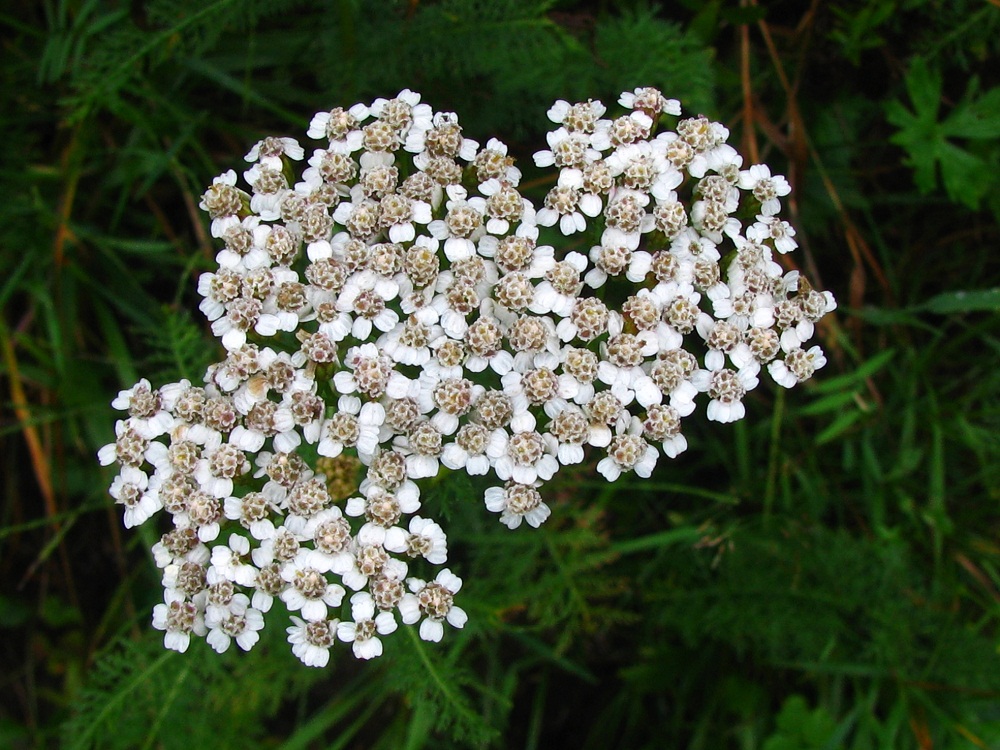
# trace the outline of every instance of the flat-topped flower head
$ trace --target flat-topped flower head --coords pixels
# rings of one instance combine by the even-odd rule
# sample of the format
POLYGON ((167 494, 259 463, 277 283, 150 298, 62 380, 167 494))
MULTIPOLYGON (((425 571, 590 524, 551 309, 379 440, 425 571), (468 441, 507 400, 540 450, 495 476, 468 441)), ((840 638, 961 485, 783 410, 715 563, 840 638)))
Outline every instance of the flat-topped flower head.
POLYGON ((115 439, 97 453, 101 465, 117 465, 108 490, 131 528, 165 511, 172 527, 152 548, 165 593, 152 621, 169 649, 186 650, 194 634, 218 651, 253 648, 277 598, 294 614, 286 631, 292 652, 308 666, 326 666, 339 640, 363 660, 379 656, 398 622, 418 626, 423 640, 440 641, 446 623, 461 628, 468 618, 455 600, 463 582, 446 568, 432 580, 407 578, 410 566, 443 566, 448 556, 446 530, 432 517, 437 500, 420 495, 426 482, 450 471, 492 478, 482 500, 507 528, 537 527, 551 515, 544 487, 560 473, 593 469, 610 481, 651 475, 661 453, 672 459, 688 448, 682 421, 700 410, 718 423, 742 419, 762 366, 782 388, 808 380, 827 360, 809 341, 837 302, 774 259, 797 248, 794 229, 779 213, 790 184, 764 164, 745 167, 724 126, 703 116, 681 117, 680 104, 652 87, 622 92, 615 112, 598 100, 558 101, 547 111, 553 126, 533 160, 542 174, 527 187, 507 145, 493 137, 480 149, 453 112, 435 112, 415 91, 315 113, 306 134, 319 146, 308 154, 292 136, 264 137, 247 151, 248 169, 219 174, 199 199, 216 240, 215 266, 198 279, 199 306, 224 351, 197 385, 185 380, 156 387, 144 378, 117 395, 115 439), (349 619, 341 608, 347 590, 353 591, 349 619))

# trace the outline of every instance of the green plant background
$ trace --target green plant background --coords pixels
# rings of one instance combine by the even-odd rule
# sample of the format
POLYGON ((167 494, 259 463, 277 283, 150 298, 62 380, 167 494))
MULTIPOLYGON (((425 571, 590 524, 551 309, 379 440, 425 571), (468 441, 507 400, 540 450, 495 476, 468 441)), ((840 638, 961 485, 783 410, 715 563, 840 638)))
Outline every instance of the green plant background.
POLYGON ((1000 747, 1000 230, 1000 3, 990 0, 580 2, 571 0, 12 0, 0 9, 0 128, 4 142, 0 164, 0 478, 0 747, 135 748, 760 748, 764 750, 1000 747), (527 170, 545 135, 545 110, 556 98, 615 100, 620 91, 650 84, 732 128, 731 143, 794 182, 788 213, 802 243, 795 262, 841 303, 819 334, 830 361, 812 382, 791 392, 761 387, 734 428, 691 418, 690 451, 660 466, 651 480, 607 485, 586 471, 562 479, 549 493, 554 516, 541 529, 508 531, 481 507, 481 487, 459 477, 444 477, 425 492, 426 503, 445 519, 469 625, 427 645, 405 627, 387 642, 384 658, 361 664, 341 648, 326 671, 301 667, 273 623, 254 652, 217 657, 200 641, 185 656, 166 651, 148 619, 162 591, 148 552, 155 529, 126 533, 106 491, 113 473, 97 466, 95 451, 114 437, 111 397, 143 375, 156 383, 200 375, 218 351, 196 308, 195 278, 211 266, 213 247, 197 205, 202 189, 266 134, 302 135, 313 112, 414 88, 438 110, 455 110, 471 138, 504 138, 527 170))

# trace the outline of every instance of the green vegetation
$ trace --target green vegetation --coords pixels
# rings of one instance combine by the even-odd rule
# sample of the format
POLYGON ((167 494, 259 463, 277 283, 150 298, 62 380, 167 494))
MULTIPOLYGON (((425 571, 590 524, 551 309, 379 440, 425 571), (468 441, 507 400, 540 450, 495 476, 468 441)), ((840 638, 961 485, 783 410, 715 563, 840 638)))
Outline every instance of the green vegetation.
MULTIPOLYGON (((150 0, 142 4, 89 0, 13 0, 1 10, 0 127, 6 143, 0 169, 0 463, 0 747, 135 748, 211 747, 336 748, 730 748, 771 750, 1000 748, 1000 262, 1000 79, 1000 6, 993 0, 840 0, 830 3, 693 0, 662 4, 566 0, 150 0), (219 351, 197 306, 196 281, 217 250, 198 200, 206 186, 266 134, 302 135, 313 113, 413 88, 438 110, 455 110, 471 138, 503 137, 531 180, 531 152, 544 147, 545 112, 555 99, 614 101, 620 90, 649 85, 728 125, 747 163, 766 163, 795 186, 786 211, 802 247, 793 260, 841 305, 819 328, 829 364, 800 389, 759 388, 747 401, 748 419, 726 427, 692 416, 688 452, 660 462, 652 478, 605 483, 590 464, 561 476, 546 496, 554 514, 542 528, 508 530, 482 508, 482 486, 453 475, 424 490, 424 502, 448 522, 450 565, 466 582, 460 597, 470 623, 433 645, 402 627, 377 661, 361 662, 339 647, 325 670, 307 669, 289 653, 282 628, 268 627, 254 651, 217 656, 199 639, 185 655, 165 651, 149 617, 163 590, 148 551, 160 534, 149 524, 127 533, 106 491, 114 471, 97 466, 96 451, 115 436, 110 399, 137 380, 198 380, 219 351)), ((537 204, 549 186, 534 185, 537 204)))

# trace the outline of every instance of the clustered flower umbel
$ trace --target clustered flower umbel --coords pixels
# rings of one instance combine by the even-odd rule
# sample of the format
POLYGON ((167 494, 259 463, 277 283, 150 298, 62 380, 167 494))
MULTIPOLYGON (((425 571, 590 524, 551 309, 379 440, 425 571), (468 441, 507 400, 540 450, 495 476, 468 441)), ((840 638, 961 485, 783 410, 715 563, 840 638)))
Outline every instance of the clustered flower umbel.
POLYGON ((447 561, 446 533, 421 511, 419 482, 445 468, 495 478, 484 503, 507 527, 538 526, 551 514, 539 488, 562 468, 597 454, 596 468, 609 482, 628 472, 648 478, 662 452, 672 459, 688 447, 680 423, 705 398, 710 421, 738 421, 763 366, 780 386, 793 387, 826 363, 819 346, 808 346, 816 322, 836 306, 831 293, 815 291, 797 271, 785 272, 773 257, 795 249, 794 229, 777 215, 790 185, 763 165, 744 167, 723 126, 701 116, 682 118, 679 103, 648 87, 621 95, 622 115, 610 120, 601 102, 557 103, 547 113, 556 126, 534 162, 559 174, 539 207, 519 192, 520 173, 504 144, 493 138, 484 147, 465 137, 454 113, 435 113, 413 92, 315 115, 307 135, 320 142, 297 181, 293 168, 306 152, 293 138, 265 138, 250 151, 242 190, 234 170, 217 177, 200 201, 222 246, 216 271, 200 277, 201 307, 226 350, 226 358, 209 368, 202 386, 183 381, 154 390, 144 379, 112 402, 129 416, 117 423, 117 440, 100 451, 100 462, 122 466, 110 489, 131 528, 165 509, 173 524, 152 551, 163 572, 164 602, 154 609, 153 626, 166 631, 165 647, 184 651, 195 633, 217 650, 252 647, 276 598, 292 613, 287 640, 304 664, 323 667, 336 640, 350 642, 359 659, 381 655, 380 636, 417 621, 422 639, 441 640, 444 623, 461 628, 468 617, 453 601, 463 582, 446 567, 430 582, 409 576, 411 562, 439 565, 447 561), (561 250, 558 238, 587 231, 596 243, 586 252, 561 250))

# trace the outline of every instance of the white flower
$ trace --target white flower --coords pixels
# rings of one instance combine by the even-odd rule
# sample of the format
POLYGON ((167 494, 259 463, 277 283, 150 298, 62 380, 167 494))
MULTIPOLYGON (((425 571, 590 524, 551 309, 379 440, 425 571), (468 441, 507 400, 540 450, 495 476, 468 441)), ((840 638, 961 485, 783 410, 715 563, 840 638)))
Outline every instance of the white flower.
POLYGON ((689 173, 699 177, 704 175, 710 164, 724 163, 727 159, 731 158, 730 152, 735 152, 726 142, 730 130, 720 123, 709 122, 703 118, 697 118, 705 125, 705 131, 700 139, 702 143, 696 148, 696 153, 688 166, 689 173))
MULTIPOLYGON (((429 104, 419 103, 420 95, 407 89, 403 89, 391 103, 379 98, 372 104, 372 113, 379 117, 388 116, 390 107, 394 104, 396 112, 405 111, 408 122, 402 128, 406 136, 404 148, 409 152, 418 154, 424 151, 426 133, 439 123, 429 104)), ((464 138, 461 151, 470 158, 474 155, 477 146, 473 141, 471 146, 466 146, 464 138)))
POLYGON ((447 212, 445 219, 431 221, 428 225, 428 230, 435 240, 444 240, 444 252, 448 260, 453 263, 462 259, 472 257, 476 252, 476 241, 486 233, 484 220, 486 201, 479 197, 467 198, 467 191, 459 185, 449 185, 446 189, 449 199, 446 204, 447 212))
POLYGON ((646 358, 655 355, 660 349, 657 330, 643 330, 635 334, 623 333, 624 320, 616 313, 611 316, 609 323, 609 340, 601 347, 604 356, 598 366, 597 376, 599 380, 611 386, 611 391, 625 407, 635 399, 645 407, 661 401, 663 395, 643 368, 646 358))
POLYGON ((585 404, 594 398, 595 390, 593 383, 596 377, 599 364, 596 353, 575 347, 567 346, 560 351, 561 367, 562 371, 559 376, 559 394, 561 398, 571 400, 578 404, 585 404))
POLYGON ((328 112, 321 112, 314 115, 307 132, 308 137, 315 139, 329 138, 331 144, 338 143, 344 144, 344 152, 349 153, 361 147, 361 133, 357 126, 369 116, 369 108, 362 104, 356 104, 347 110, 337 108, 328 112))
POLYGON ((565 318, 570 314, 582 288, 581 274, 586 270, 588 264, 587 257, 577 252, 570 252, 550 270, 545 279, 536 286, 534 296, 529 306, 530 311, 543 315, 553 312, 560 317, 565 318))
POLYGON ((444 532, 440 525, 429 519, 425 519, 419 516, 413 516, 409 522, 408 532, 397 526, 393 526, 386 531, 384 545, 389 552, 404 553, 412 557, 421 556, 429 562, 436 565, 443 564, 447 558, 447 540, 444 532))
POLYGON ((453 605, 453 597, 462 587, 462 580, 445 568, 429 583, 419 579, 408 579, 408 584, 411 592, 403 596, 398 605, 402 620, 407 624, 413 624, 423 619, 419 632, 421 638, 426 641, 439 642, 443 636, 443 619, 455 628, 462 628, 468 619, 467 614, 460 608, 453 605))
POLYGON ((501 434, 489 431, 481 425, 474 423, 467 423, 459 429, 453 442, 448 442, 444 447, 441 457, 441 463, 448 468, 454 470, 463 470, 471 476, 485 475, 491 467, 491 463, 488 453, 491 445, 494 441, 503 439, 501 434))
POLYGON ((622 134, 628 134, 625 140, 629 142, 638 138, 644 138, 649 135, 653 122, 649 115, 641 111, 633 111, 627 115, 611 120, 604 120, 599 123, 591 138, 592 147, 600 152, 607 151, 622 141, 622 134))
POLYGON ((484 181, 483 176, 484 170, 488 175, 486 179, 497 179, 504 180, 514 186, 519 184, 521 177, 521 170, 513 165, 513 159, 508 157, 508 148, 506 144, 495 138, 490 138, 484 149, 480 151, 475 160, 481 185, 484 181), (492 164, 500 164, 499 169, 493 168, 484 169, 480 168, 481 164, 487 165, 492 164))
POLYGON ((344 395, 339 398, 337 410, 323 425, 317 451, 321 456, 334 457, 339 456, 345 447, 357 447, 360 457, 371 456, 376 449, 379 441, 379 431, 385 419, 385 409, 379 402, 362 402, 360 398, 350 395, 344 395))
POLYGON ((783 360, 777 359, 768 364, 768 370, 772 378, 780 385, 788 389, 811 377, 816 370, 824 366, 827 361, 820 346, 814 346, 807 350, 797 347, 787 351, 783 360))
POLYGON ((185 562, 192 562, 199 565, 205 565, 209 562, 210 552, 207 546, 200 541, 195 533, 187 530, 175 529, 163 536, 151 549, 156 567, 163 568, 175 564, 179 565, 185 562))
MULTIPOLYGON (((428 131, 422 132, 418 138, 408 137, 406 149, 414 152, 423 150, 425 139, 433 135, 433 131, 443 131, 449 134, 456 131, 460 134, 461 130, 458 126, 458 116, 452 112, 438 112, 433 115, 432 122, 432 128, 428 131)), ((453 151, 449 151, 446 155, 453 158, 471 162, 475 157, 479 147, 478 142, 467 138, 461 137, 459 145, 453 151)))
POLYGON ((375 616, 375 603, 370 593, 358 592, 351 597, 352 614, 353 622, 340 622, 337 627, 337 636, 341 641, 353 643, 353 652, 358 659, 370 659, 381 655, 383 651, 382 643, 375 635, 386 635, 395 631, 397 626, 394 616, 391 612, 382 612, 375 616))
POLYGON ((531 203, 517 192, 516 188, 508 182, 499 180, 494 178, 480 184, 478 189, 487 199, 485 207, 486 214, 491 217, 487 220, 486 227, 487 232, 498 236, 506 234, 511 229, 511 222, 515 222, 520 227, 529 226, 535 223, 535 210, 531 203))
POLYGON ((599 151, 591 146, 591 136, 580 132, 572 132, 563 127, 547 133, 546 138, 550 149, 536 152, 533 156, 536 166, 541 167, 555 166, 560 167, 581 168, 587 163, 595 161, 601 157, 599 151))
POLYGON ((548 227, 558 223, 561 233, 568 236, 586 229, 585 213, 592 217, 599 214, 601 206, 599 201, 583 201, 582 178, 580 170, 564 169, 561 173, 556 187, 552 188, 546 196, 543 207, 537 211, 535 219, 538 225, 548 227))
POLYGON ((548 518, 551 512, 548 506, 542 501, 541 496, 533 486, 514 482, 507 482, 503 488, 497 487, 487 488, 484 497, 486 506, 489 511, 501 513, 500 522, 512 529, 517 528, 523 520, 533 527, 538 527, 548 518))
POLYGON ((705 365, 708 370, 715 371, 724 367, 726 354, 732 353, 738 344, 742 343, 742 334, 738 327, 726 320, 716 320, 703 312, 698 318, 695 329, 705 342, 708 350, 705 356, 705 365))
POLYGON ((463 582, 445 568, 431 582, 406 578, 410 559, 445 565, 448 539, 439 523, 420 516, 419 478, 434 477, 442 466, 471 475, 497 475, 483 502, 507 527, 539 526, 551 515, 539 488, 563 466, 583 463, 591 447, 602 449, 595 469, 611 482, 628 472, 650 477, 660 452, 673 458, 688 448, 680 421, 694 411, 697 394, 707 393, 709 419, 726 423, 745 417, 744 396, 756 386, 762 365, 783 388, 805 381, 827 362, 821 348, 806 344, 836 301, 773 259, 795 248, 794 229, 777 216, 789 182, 762 164, 743 168, 725 127, 702 116, 675 121, 681 106, 654 88, 637 88, 618 99, 630 111, 612 120, 601 102, 556 102, 547 113, 556 126, 534 163, 559 171, 539 211, 517 189, 522 176, 504 144, 492 138, 483 150, 463 134, 456 114, 435 112, 414 92, 314 115, 307 134, 328 144, 299 166, 305 152, 293 138, 264 138, 247 153, 246 190, 238 188, 235 170, 218 176, 200 198, 220 245, 216 269, 198 279, 199 305, 227 353, 205 371, 203 388, 182 380, 155 391, 146 379, 119 393, 112 406, 127 413, 97 459, 120 467, 108 491, 123 508, 126 528, 143 522, 164 507, 173 526, 152 549, 165 591, 152 616, 167 648, 184 651, 199 634, 218 652, 254 646, 276 596, 295 614, 286 632, 294 654, 309 666, 325 666, 335 640, 351 642, 357 658, 375 658, 398 621, 418 625, 422 640, 440 641, 446 622, 463 628, 467 614, 453 602, 463 582), (368 474, 342 504, 332 496, 344 453, 355 454, 368 474), (568 236, 585 230, 595 218, 597 242, 536 246, 545 226, 568 236), (347 589, 353 590, 350 619, 341 623, 328 608, 341 606, 347 589), (280 336, 282 352, 249 341, 280 336), (228 542, 208 548, 229 520, 228 542), (742 225, 748 207, 757 219, 742 225))
POLYGON ((325 576, 330 568, 330 559, 319 551, 303 549, 290 561, 284 565, 281 571, 282 578, 291 585, 281 593, 281 597, 291 612, 301 610, 302 617, 310 621, 320 621, 326 618, 328 606, 339 606, 345 593, 343 587, 329 582, 325 576))
POLYGON ((337 371, 333 379, 334 386, 340 394, 351 394, 359 391, 371 398, 377 398, 387 394, 390 398, 409 398, 419 386, 416 381, 412 381, 394 369, 390 358, 386 356, 372 343, 368 343, 349 349, 344 363, 351 369, 337 371))
POLYGON ((635 251, 640 244, 642 234, 652 231, 656 225, 656 220, 653 214, 645 212, 650 198, 644 193, 632 190, 617 190, 604 210, 607 226, 601 236, 601 244, 608 246, 623 246, 635 251))
POLYGON ((288 137, 268 137, 254 145, 244 158, 249 162, 259 162, 263 165, 280 170, 282 166, 281 156, 284 155, 293 160, 301 160, 304 155, 304 150, 295 139, 288 137))
POLYGON ((675 99, 668 99, 657 90, 650 87, 639 87, 630 92, 623 92, 617 102, 624 107, 631 109, 641 108, 645 111, 650 111, 677 116, 681 115, 681 106, 679 101, 675 99))
POLYGON ((219 545, 212 548, 211 560, 212 568, 209 575, 209 583, 214 583, 213 577, 217 576, 246 587, 254 586, 256 580, 257 570, 254 566, 244 561, 250 556, 250 544, 246 538, 235 534, 231 534, 228 541, 228 546, 219 545))
POLYGON ((132 388, 120 391, 118 395, 112 402, 112 407, 116 409, 129 412, 131 427, 146 439, 153 439, 168 432, 173 426, 175 418, 163 407, 161 395, 153 390, 148 380, 144 378, 138 381, 132 388))
POLYGON ((298 327, 300 323, 310 312, 307 300, 302 299, 302 306, 297 309, 287 309, 279 305, 277 294, 289 286, 298 286, 299 278, 296 272, 287 268, 273 268, 270 273, 274 291, 263 300, 262 310, 254 325, 255 332, 266 337, 274 336, 278 331, 294 332, 298 327))
POLYGON ((747 239, 758 242, 763 242, 769 239, 773 241, 774 247, 778 252, 784 254, 790 252, 799 246, 793 238, 796 232, 787 221, 780 220, 776 217, 763 214, 756 216, 758 222, 747 228, 746 235, 747 239))
POLYGON ((538 231, 537 226, 532 226, 528 232, 522 224, 515 235, 500 240, 490 235, 483 236, 478 246, 479 255, 493 259, 506 275, 515 271, 523 273, 530 279, 543 277, 555 264, 555 249, 549 245, 536 246, 538 231))
POLYGON ((642 426, 638 418, 633 417, 630 422, 628 431, 623 434, 619 433, 613 437, 607 449, 609 455, 598 462, 597 469, 608 481, 615 481, 623 473, 631 470, 641 477, 646 478, 650 476, 658 458, 658 451, 641 437, 642 426))
POLYGON ((761 213, 765 216, 774 216, 780 209, 779 197, 787 195, 791 192, 791 188, 783 176, 777 175, 772 177, 768 165, 753 165, 748 170, 739 172, 738 186, 742 189, 752 191, 754 195, 761 203, 761 213))
POLYGON ((352 317, 351 336, 362 341, 369 337, 373 327, 382 332, 387 332, 393 329, 399 321, 399 315, 386 303, 396 298, 400 289, 397 283, 368 270, 353 275, 341 292, 336 304, 338 310, 349 313, 352 317))
POLYGON ((342 576, 353 568, 355 561, 352 550, 353 540, 350 526, 339 507, 334 506, 321 511, 307 520, 300 517, 290 517, 287 521, 287 531, 297 539, 313 541, 315 546, 312 558, 319 568, 342 576))
POLYGON ((388 236, 390 241, 399 243, 412 241, 416 235, 415 223, 426 225, 432 220, 432 212, 430 203, 410 199, 398 193, 393 193, 383 197, 380 203, 382 222, 383 227, 388 227, 388 236))
POLYGON ((630 413, 612 391, 601 391, 595 395, 594 399, 585 406, 584 410, 590 423, 590 435, 589 444, 598 447, 606 447, 611 442, 613 434, 612 428, 619 433, 624 432, 628 428, 630 420, 630 413))
POLYGON ((342 576, 343 583, 356 591, 368 586, 371 579, 375 577, 385 577, 398 580, 405 578, 407 570, 407 564, 400 560, 390 557, 381 544, 366 544, 360 543, 356 545, 354 556, 355 560, 353 567, 342 576))
MULTIPOLYGON (((739 220, 729 214, 728 206, 718 201, 699 200, 693 204, 690 215, 692 224, 699 233, 717 243, 721 243, 726 235, 731 239, 737 237, 741 230, 741 224, 739 220), (728 215, 724 220, 722 215, 728 215)), ((734 201, 733 210, 737 207, 734 201)))
POLYGON ((347 228, 352 238, 363 240, 369 240, 377 234, 380 227, 381 213, 379 204, 365 197, 363 190, 357 185, 352 188, 351 195, 352 200, 339 203, 333 213, 333 220, 338 224, 347 228))
POLYGON ((261 611, 250 606, 250 600, 245 594, 236 593, 224 613, 217 613, 213 616, 206 615, 206 624, 208 628, 207 642, 218 653, 223 653, 228 649, 233 639, 243 651, 248 651, 259 641, 259 632, 264 626, 263 615, 261 611))
POLYGON ((261 225, 259 216, 251 215, 243 218, 238 226, 231 227, 225 234, 226 246, 216 254, 216 260, 222 270, 230 270, 242 273, 271 265, 272 260, 263 246, 270 231, 267 225, 261 225))
POLYGON ((293 625, 285 629, 288 635, 287 641, 292 645, 293 654, 299 658, 305 665, 320 668, 325 667, 329 661, 329 650, 335 641, 335 634, 339 623, 339 619, 306 622, 297 617, 291 616, 293 625))
POLYGON ((397 323, 394 328, 381 336, 377 342, 377 346, 388 354, 394 361, 404 365, 421 367, 431 358, 430 343, 443 335, 443 328, 438 324, 439 314, 433 307, 425 307, 412 312, 408 318, 397 323))
POLYGON ((214 178, 212 185, 202 197, 199 207, 203 210, 207 211, 212 219, 211 230, 212 237, 221 238, 230 228, 239 226, 240 220, 237 214, 242 205, 242 200, 247 194, 235 188, 237 177, 236 172, 232 169, 214 178))
POLYGON ((680 430, 680 423, 683 415, 672 406, 657 406, 648 407, 646 418, 642 425, 642 436, 651 442, 660 442, 665 455, 673 459, 687 448, 687 440, 680 430))
POLYGON ((117 442, 103 446, 98 452, 98 460, 103 467, 115 462, 125 465, 138 466, 144 461, 144 456, 150 445, 149 440, 143 436, 135 426, 133 419, 117 420, 115 426, 117 442))
POLYGON ((199 602, 185 601, 176 593, 168 589, 165 593, 165 603, 156 605, 153 610, 152 624, 154 628, 165 631, 164 646, 168 649, 183 653, 189 648, 191 632, 202 637, 206 632, 203 613, 203 597, 199 602))
POLYGON ((261 541, 271 538, 275 533, 275 528, 273 522, 268 516, 277 509, 276 503, 272 500, 273 493, 255 492, 248 493, 242 497, 226 497, 223 502, 223 512, 227 519, 239 521, 250 533, 254 539, 261 541))
POLYGON ((774 324, 774 299, 772 295, 767 293, 755 293, 748 290, 741 293, 735 293, 730 286, 731 295, 712 300, 715 317, 720 320, 726 320, 740 330, 745 331, 752 326, 762 328, 772 328, 774 324))
POLYGON ((407 475, 413 479, 433 477, 438 474, 440 463, 439 457, 443 448, 443 437, 441 432, 430 420, 420 419, 410 429, 407 435, 398 435, 393 442, 394 447, 406 456, 405 462, 407 475))
POLYGON ((594 289, 602 287, 609 276, 616 276, 624 274, 627 279, 635 283, 640 283, 644 281, 652 266, 652 256, 648 251, 638 250, 629 246, 630 240, 620 232, 611 229, 602 233, 602 244, 592 247, 589 253, 590 260, 595 265, 584 275, 584 282, 594 289))
POLYGON ((743 162, 742 156, 730 145, 723 143, 706 152, 696 154, 687 167, 688 174, 698 179, 703 177, 710 171, 722 175, 736 174, 743 162))
POLYGON ((721 257, 717 242, 700 234, 694 229, 689 227, 685 229, 671 241, 670 251, 673 256, 683 263, 693 263, 698 260, 719 261, 721 257))
POLYGON ((749 363, 737 371, 726 368, 715 370, 698 370, 692 374, 691 381, 699 391, 707 392, 711 398, 706 414, 710 420, 726 423, 742 419, 745 415, 745 408, 742 399, 746 393, 756 387, 758 380, 759 364, 754 361, 749 363))
POLYGON ((420 494, 417 486, 412 480, 406 480, 392 492, 375 483, 369 483, 361 491, 366 497, 351 497, 347 502, 345 510, 346 514, 353 517, 364 516, 370 520, 359 530, 357 538, 362 545, 383 545, 393 524, 404 514, 412 514, 420 508, 420 494))
POLYGON ((109 493, 117 502, 125 506, 124 517, 124 527, 129 528, 142 524, 163 507, 156 492, 146 492, 150 484, 149 479, 145 472, 133 466, 124 466, 112 482, 109 493))
POLYGON ((635 143, 621 146, 605 159, 611 175, 617 178, 620 186, 648 193, 659 200, 663 200, 672 196, 674 190, 683 182, 684 174, 667 161, 664 149, 661 144, 654 145, 647 141, 640 141, 635 143))
POLYGON ((540 434, 533 430, 525 430, 506 437, 506 432, 500 434, 503 438, 492 443, 488 449, 496 475, 503 480, 511 479, 522 484, 533 484, 537 479, 548 480, 558 471, 559 463, 556 454, 559 444, 551 434, 540 434))
POLYGON ((212 450, 206 450, 203 458, 198 460, 194 473, 194 477, 202 489, 213 497, 221 499, 232 495, 234 487, 234 478, 243 474, 250 470, 250 464, 242 450, 230 443, 225 443, 212 450))
POLYGON ((583 102, 572 105, 564 100, 557 100, 547 112, 548 118, 553 122, 575 130, 592 131, 598 119, 604 115, 606 108, 600 101, 593 101, 583 102))
POLYGON ((250 210, 264 221, 274 221, 281 218, 281 203, 289 189, 280 168, 275 169, 261 164, 256 164, 242 174, 244 178, 253 188, 253 194, 250 201, 250 210))

